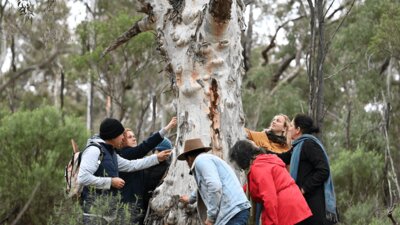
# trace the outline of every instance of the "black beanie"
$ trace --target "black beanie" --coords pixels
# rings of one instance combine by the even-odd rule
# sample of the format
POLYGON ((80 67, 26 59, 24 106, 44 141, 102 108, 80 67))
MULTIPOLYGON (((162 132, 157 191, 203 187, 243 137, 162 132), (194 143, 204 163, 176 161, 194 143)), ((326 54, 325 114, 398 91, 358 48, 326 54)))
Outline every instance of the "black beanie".
POLYGON ((111 118, 107 118, 103 120, 100 126, 100 138, 104 140, 110 140, 115 138, 122 134, 124 131, 125 130, 123 126, 118 120, 111 118))

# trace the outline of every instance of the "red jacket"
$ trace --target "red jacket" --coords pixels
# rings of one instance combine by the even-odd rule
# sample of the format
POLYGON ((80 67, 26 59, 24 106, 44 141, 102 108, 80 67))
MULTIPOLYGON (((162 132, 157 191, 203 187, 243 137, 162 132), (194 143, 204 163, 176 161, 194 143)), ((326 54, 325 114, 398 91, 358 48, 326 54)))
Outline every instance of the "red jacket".
POLYGON ((286 169, 283 161, 275 155, 271 154, 263 154, 258 156, 257 156, 250 168, 248 176, 249 192, 252 199, 256 202, 260 202, 263 204, 262 219, 262 225, 292 225, 298 223, 311 216, 312 214, 299 188, 286 169))

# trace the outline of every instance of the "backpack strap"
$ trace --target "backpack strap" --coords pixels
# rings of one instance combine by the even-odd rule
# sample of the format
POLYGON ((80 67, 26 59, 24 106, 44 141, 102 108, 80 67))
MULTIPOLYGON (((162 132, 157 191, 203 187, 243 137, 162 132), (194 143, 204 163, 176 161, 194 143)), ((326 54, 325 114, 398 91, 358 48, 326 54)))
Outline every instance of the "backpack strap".
POLYGON ((96 142, 91 142, 86 146, 85 150, 91 146, 95 146, 95 147, 99 148, 100 152, 99 158, 98 161, 99 165, 101 163, 104 157, 104 153, 105 155, 104 151, 105 151, 103 146, 100 144, 96 142))

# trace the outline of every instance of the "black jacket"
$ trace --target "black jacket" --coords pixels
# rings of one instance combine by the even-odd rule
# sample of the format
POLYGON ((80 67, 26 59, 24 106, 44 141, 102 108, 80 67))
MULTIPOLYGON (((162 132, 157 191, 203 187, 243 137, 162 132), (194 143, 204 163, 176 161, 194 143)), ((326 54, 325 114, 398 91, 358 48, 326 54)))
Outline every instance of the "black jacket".
MULTIPOLYGON (((120 176, 125 182, 125 186, 121 189, 122 201, 128 203, 137 203, 138 207, 143 208, 143 197, 145 192, 144 183, 144 170, 129 173, 125 172, 120 172, 120 176)), ((163 141, 163 138, 158 131, 142 142, 142 143, 135 147, 128 147, 124 148, 119 151, 119 155, 124 158, 130 160, 142 158, 145 156, 161 142, 163 141)))
POLYGON ((327 162, 325 157, 323 151, 318 144, 311 140, 307 140, 303 143, 300 155, 300 159, 297 178, 296 184, 305 191, 304 196, 313 214, 313 216, 299 224, 322 225, 329 224, 325 217, 325 207, 324 186, 324 182, 328 179, 330 171, 328 162, 327 162))

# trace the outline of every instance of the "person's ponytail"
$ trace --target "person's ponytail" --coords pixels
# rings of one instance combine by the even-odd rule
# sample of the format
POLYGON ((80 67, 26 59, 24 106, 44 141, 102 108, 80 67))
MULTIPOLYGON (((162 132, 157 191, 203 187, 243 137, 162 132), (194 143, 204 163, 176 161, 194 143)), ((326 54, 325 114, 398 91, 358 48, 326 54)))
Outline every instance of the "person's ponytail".
POLYGON ((314 126, 314 123, 311 117, 307 115, 303 114, 297 114, 294 119, 294 124, 296 128, 299 127, 300 127, 301 132, 304 134, 308 134, 319 133, 320 131, 319 127, 314 126))

